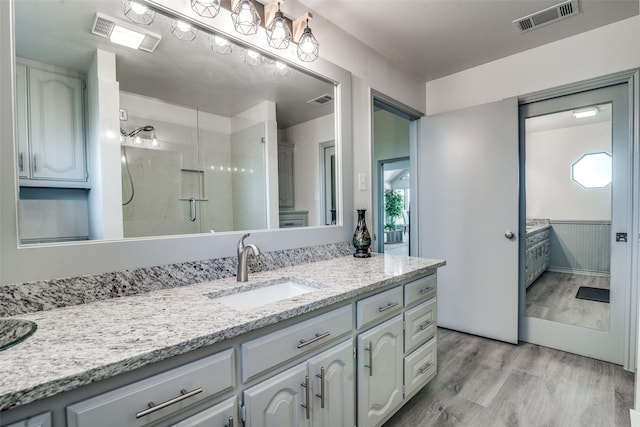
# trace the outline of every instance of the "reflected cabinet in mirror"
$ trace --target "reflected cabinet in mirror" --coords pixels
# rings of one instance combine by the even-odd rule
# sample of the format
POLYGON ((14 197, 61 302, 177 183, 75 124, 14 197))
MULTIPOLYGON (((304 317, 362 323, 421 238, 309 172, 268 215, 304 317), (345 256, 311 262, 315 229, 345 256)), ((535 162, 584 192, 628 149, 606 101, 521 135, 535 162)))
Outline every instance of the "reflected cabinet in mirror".
POLYGON ((22 244, 251 230, 335 224, 336 198, 335 148, 336 135, 335 82, 309 74, 240 45, 228 44, 220 37, 153 10, 134 22, 126 14, 122 0, 82 1, 15 0, 16 101, 16 166, 19 188, 19 237, 22 244))

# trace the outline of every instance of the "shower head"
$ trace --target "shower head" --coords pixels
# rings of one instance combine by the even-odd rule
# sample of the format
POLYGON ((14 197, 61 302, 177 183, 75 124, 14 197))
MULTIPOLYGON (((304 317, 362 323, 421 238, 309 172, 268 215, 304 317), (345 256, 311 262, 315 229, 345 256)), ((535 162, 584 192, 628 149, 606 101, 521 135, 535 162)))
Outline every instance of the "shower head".
POLYGON ((137 128, 132 131, 128 133, 125 130, 121 128, 120 131, 122 136, 125 136, 132 137, 143 131, 146 132, 152 132, 156 129, 152 126, 150 125, 146 125, 137 128))

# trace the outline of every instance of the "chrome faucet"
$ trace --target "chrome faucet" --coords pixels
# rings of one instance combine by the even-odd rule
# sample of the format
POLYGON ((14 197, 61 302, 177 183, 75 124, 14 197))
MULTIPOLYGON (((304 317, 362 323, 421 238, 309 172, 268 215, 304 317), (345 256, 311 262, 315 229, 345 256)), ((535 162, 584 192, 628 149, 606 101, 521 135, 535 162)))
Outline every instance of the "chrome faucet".
POLYGON ((248 233, 243 235, 237 245, 238 264, 237 269, 237 282, 246 282, 248 278, 247 260, 248 252, 252 252, 255 257, 261 254, 259 247, 254 244, 249 244, 245 245, 244 240, 251 235, 248 233))

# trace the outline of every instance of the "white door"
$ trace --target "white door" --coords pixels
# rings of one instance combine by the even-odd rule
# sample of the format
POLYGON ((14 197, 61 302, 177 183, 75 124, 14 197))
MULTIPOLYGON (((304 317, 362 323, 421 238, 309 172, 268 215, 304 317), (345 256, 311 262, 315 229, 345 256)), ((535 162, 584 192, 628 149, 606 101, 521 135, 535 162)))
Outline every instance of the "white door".
POLYGON ((254 427, 309 427, 309 419, 306 408, 308 404, 307 396, 311 395, 304 386, 307 375, 306 365, 304 363, 260 383, 244 392, 244 404, 246 408, 246 425, 254 427))
POLYGON ((402 316, 400 315, 358 336, 358 427, 377 426, 403 399, 403 325, 402 316))
POLYGON ((518 107, 516 98, 422 118, 420 144, 418 148, 419 234, 419 254, 424 257, 444 259, 448 264, 438 271, 438 325, 444 327, 513 343, 518 341, 518 198, 519 191, 518 159, 518 107))
POLYGON ((351 427, 355 425, 355 403, 353 345, 351 339, 308 360, 308 371, 311 385, 311 426, 316 427, 351 427))
MULTIPOLYGON (((521 340, 627 366, 633 363, 630 356, 625 357, 625 317, 631 300, 630 277, 630 261, 632 254, 632 199, 631 195, 632 175, 630 169, 633 148, 629 140, 630 130, 629 119, 628 84, 621 84, 537 102, 521 106, 521 127, 530 129, 522 137, 528 159, 523 162, 526 179, 526 213, 534 212, 541 196, 534 196, 538 190, 540 175, 532 159, 539 154, 531 151, 545 134, 550 140, 554 134, 562 138, 551 140, 554 150, 545 164, 566 156, 566 161, 557 165, 563 168, 567 184, 563 184, 556 178, 550 185, 557 187, 553 192, 563 200, 549 199, 546 218, 551 216, 551 239, 559 243, 551 246, 551 259, 558 258, 557 251, 579 261, 566 268, 566 273, 553 262, 551 268, 556 275, 569 274, 580 279, 580 284, 588 285, 595 279, 609 276, 610 304, 599 302, 578 303, 573 288, 567 303, 563 303, 559 314, 552 316, 538 309, 532 310, 533 293, 543 284, 534 282, 527 290, 522 283, 520 333, 521 340), (610 154, 609 165, 612 181, 592 185, 581 181, 574 168, 584 156, 593 154, 605 157, 610 154), (600 311, 605 310, 602 325, 580 322, 580 317, 586 312, 586 321, 601 317, 600 311), (590 259, 602 259, 606 264, 604 269, 589 268, 590 259), (537 128, 540 118, 555 126, 550 130, 537 128), (592 118, 576 118, 574 113, 586 112, 595 110, 592 118), (562 230, 571 222, 574 230, 565 235, 562 230), (597 225, 606 231, 588 231, 597 225), (610 220, 610 226, 601 224, 603 220, 610 220), (619 237, 620 233, 626 233, 626 238, 619 237), (567 205, 563 210, 557 205, 567 205), (597 238, 589 237, 596 233, 597 238), (575 145, 575 151, 569 151, 575 145)), ((596 169, 588 171, 587 178, 597 177, 596 169)), ((553 170, 546 172, 544 177, 547 181, 553 170)), ((539 303, 543 309, 552 304, 539 303)))

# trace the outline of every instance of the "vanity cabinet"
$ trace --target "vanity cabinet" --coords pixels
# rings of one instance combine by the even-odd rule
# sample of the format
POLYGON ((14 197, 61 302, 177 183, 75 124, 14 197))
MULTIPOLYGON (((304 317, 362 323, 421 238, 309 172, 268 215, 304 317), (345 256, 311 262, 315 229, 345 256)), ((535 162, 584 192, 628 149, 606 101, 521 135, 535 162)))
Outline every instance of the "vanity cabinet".
POLYGON ((162 418, 178 414, 183 409, 195 403, 231 390, 235 385, 235 366, 233 349, 229 349, 129 385, 74 404, 67 407, 67 419, 69 427, 103 427, 124 426, 133 427, 146 425, 162 418))
POLYGON ((246 416, 246 425, 258 427, 269 426, 287 427, 306 426, 355 426, 355 416, 354 375, 352 342, 348 340, 325 351, 294 367, 289 369, 250 388, 243 393, 246 416))
POLYGON ((551 234, 551 228, 538 230, 531 233, 526 236, 525 271, 525 277, 526 287, 529 287, 543 273, 547 270, 551 262, 551 244, 550 240, 551 234))
POLYGON ((378 426, 390 418, 393 413, 437 374, 437 334, 436 274, 432 274, 356 302, 357 310, 356 321, 360 331, 357 337, 358 373, 358 427, 378 426))
POLYGON ((375 426, 383 422, 403 400, 403 325, 402 316, 398 315, 394 318, 359 335, 357 340, 358 362, 358 426, 362 427, 375 426))
POLYGON ((237 399, 235 396, 200 412, 182 421, 172 425, 171 427, 208 427, 212 426, 229 427, 238 427, 242 424, 239 424, 237 399))
POLYGON ((7 427, 52 427, 51 418, 49 412, 44 414, 38 415, 22 421, 5 426, 7 427))
POLYGON ((21 186, 80 188, 89 188, 84 127, 84 82, 82 78, 36 68, 28 64, 16 63, 16 104, 17 166, 21 186))

